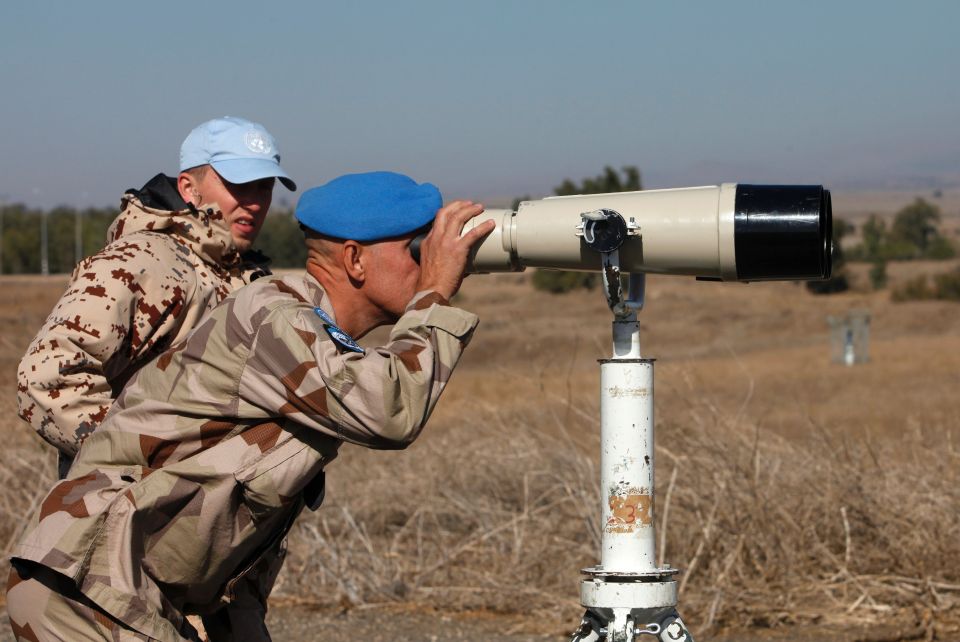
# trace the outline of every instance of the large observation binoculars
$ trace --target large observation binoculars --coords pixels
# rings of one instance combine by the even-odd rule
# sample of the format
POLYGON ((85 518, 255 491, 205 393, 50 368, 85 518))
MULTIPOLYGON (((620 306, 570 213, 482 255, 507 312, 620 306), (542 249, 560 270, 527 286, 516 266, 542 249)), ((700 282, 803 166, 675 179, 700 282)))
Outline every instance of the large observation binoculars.
MULTIPOLYGON (((710 280, 741 281, 772 280, 813 280, 829 278, 831 270, 832 214, 829 191, 820 186, 753 185, 727 183, 723 185, 631 192, 553 197, 522 202, 516 210, 489 209, 469 222, 464 232, 489 219, 497 221, 496 229, 473 249, 468 273, 517 272, 529 267, 564 270, 600 271, 605 255, 615 251, 621 272, 688 275, 710 280)), ((414 243, 417 258, 418 243, 414 243)))

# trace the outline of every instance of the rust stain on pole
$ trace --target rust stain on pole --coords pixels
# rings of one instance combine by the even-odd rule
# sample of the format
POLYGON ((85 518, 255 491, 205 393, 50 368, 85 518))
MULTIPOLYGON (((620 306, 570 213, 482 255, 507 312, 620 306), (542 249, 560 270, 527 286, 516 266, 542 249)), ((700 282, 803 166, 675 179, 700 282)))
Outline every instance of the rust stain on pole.
POLYGON ((610 509, 610 516, 604 528, 606 532, 617 533, 627 533, 632 532, 639 528, 648 527, 653 523, 653 495, 638 492, 642 489, 631 488, 624 494, 611 494, 608 498, 610 509))

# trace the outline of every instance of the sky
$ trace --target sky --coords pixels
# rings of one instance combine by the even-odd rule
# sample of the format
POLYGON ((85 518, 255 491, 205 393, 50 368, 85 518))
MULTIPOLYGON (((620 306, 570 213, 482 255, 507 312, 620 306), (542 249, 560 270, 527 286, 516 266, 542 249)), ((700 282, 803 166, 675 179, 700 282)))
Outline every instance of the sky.
MULTIPOLYGON (((898 2, 875 0, 593 2, 554 0, 283 2, 86 1, 5 2, 0 10, 0 201, 46 208, 58 205, 115 206, 124 190, 140 186, 157 172, 176 173, 181 140, 201 121, 229 114, 261 122, 277 137, 284 167, 303 190, 350 172, 392 169, 438 185, 446 197, 491 201, 548 194, 565 178, 595 176, 606 166, 638 165, 646 188, 737 182, 821 183, 835 190, 960 187, 960 1, 898 2)), ((294 204, 298 195, 277 188, 275 202, 294 204)))

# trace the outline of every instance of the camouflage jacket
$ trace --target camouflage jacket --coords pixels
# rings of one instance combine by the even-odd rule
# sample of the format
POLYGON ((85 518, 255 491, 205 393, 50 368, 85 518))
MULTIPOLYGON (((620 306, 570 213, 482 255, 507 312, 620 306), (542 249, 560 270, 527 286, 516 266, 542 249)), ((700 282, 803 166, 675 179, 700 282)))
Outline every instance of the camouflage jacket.
POLYGON ((239 598, 234 591, 242 575, 281 539, 304 504, 314 503, 313 482, 345 441, 379 449, 403 448, 419 436, 478 321, 476 315, 450 306, 435 292, 419 292, 392 330, 387 345, 363 352, 336 328, 330 300, 313 276, 305 274, 267 277, 233 294, 202 321, 189 337, 140 371, 123 392, 99 429, 86 440, 66 480, 58 483, 42 502, 14 556, 37 561, 75 580, 80 590, 103 608, 138 631, 161 640, 174 640, 185 613, 206 613, 239 598))
POLYGON ((215 205, 199 211, 187 207, 167 177, 159 174, 139 191, 129 191, 121 201, 121 213, 109 229, 106 248, 78 263, 66 290, 29 347, 18 368, 18 399, 20 415, 69 460, 75 455, 82 440, 100 424, 112 402, 134 372, 184 336, 202 316, 235 289, 269 270, 241 260, 234 247, 229 230, 215 205))

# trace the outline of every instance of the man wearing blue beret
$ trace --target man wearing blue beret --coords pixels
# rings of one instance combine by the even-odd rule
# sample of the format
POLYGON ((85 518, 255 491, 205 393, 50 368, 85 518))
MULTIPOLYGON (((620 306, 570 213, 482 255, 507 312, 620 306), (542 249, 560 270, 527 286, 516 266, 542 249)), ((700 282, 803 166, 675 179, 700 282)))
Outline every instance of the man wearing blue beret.
POLYGON ((305 232, 308 255, 305 273, 285 276, 266 276, 232 294, 209 314, 188 337, 141 370, 122 392, 109 416, 84 444, 67 478, 54 486, 37 509, 14 555, 6 605, 14 632, 21 639, 49 639, 68 631, 68 639, 197 639, 186 615, 200 614, 211 640, 270 640, 264 623, 267 597, 283 559, 283 540, 302 508, 318 509, 323 497, 324 471, 344 442, 377 449, 404 449, 421 433, 477 325, 477 316, 449 304, 462 282, 470 249, 495 227, 490 220, 461 235, 467 222, 482 212, 482 205, 456 200, 443 208, 438 189, 398 174, 379 172, 344 176, 304 193, 295 212, 305 232), (384 324, 395 324, 386 345, 364 348, 355 339, 384 324), (415 261, 410 242, 429 227, 415 261))

